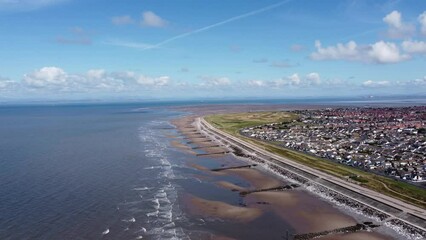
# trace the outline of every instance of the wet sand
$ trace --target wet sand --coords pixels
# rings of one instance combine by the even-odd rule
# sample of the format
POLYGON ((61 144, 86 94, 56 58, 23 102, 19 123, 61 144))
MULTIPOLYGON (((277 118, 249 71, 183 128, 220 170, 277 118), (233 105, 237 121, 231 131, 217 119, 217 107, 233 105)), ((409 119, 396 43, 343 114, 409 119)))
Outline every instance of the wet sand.
POLYGON ((194 155, 198 154, 196 152, 192 150, 192 148, 176 140, 172 141, 171 140, 171 145, 174 147, 183 151, 190 154, 194 155))
POLYGON ((387 240, 391 239, 387 236, 385 236, 371 232, 358 232, 356 233, 336 234, 335 235, 322 237, 316 239, 323 240, 387 240))
POLYGON ((249 182, 249 183, 253 189, 260 189, 271 188, 281 186, 283 185, 283 183, 275 178, 267 175, 254 168, 245 168, 243 169, 234 169, 224 170, 223 172, 229 173, 231 175, 235 175, 240 177, 249 182))
POLYGON ((217 185, 226 189, 228 189, 232 191, 239 191, 239 192, 247 190, 244 188, 229 182, 224 181, 220 181, 215 183, 217 184, 217 185))
POLYGON ((256 205, 257 202, 265 202, 270 203, 262 207, 276 213, 284 220, 292 225, 295 229, 297 233, 303 233, 318 232, 356 225, 358 223, 351 217, 343 214, 329 204, 319 200, 302 191, 296 190, 287 190, 289 191, 273 192, 260 192, 251 194, 246 197, 246 202, 249 207, 256 205))
POLYGON ((248 222, 254 220, 262 214, 262 210, 257 208, 253 208, 241 207, 228 204, 223 202, 217 201, 213 201, 204 199, 188 195, 186 200, 191 204, 188 206, 190 212, 195 215, 201 216, 205 218, 217 218, 239 222, 248 222))

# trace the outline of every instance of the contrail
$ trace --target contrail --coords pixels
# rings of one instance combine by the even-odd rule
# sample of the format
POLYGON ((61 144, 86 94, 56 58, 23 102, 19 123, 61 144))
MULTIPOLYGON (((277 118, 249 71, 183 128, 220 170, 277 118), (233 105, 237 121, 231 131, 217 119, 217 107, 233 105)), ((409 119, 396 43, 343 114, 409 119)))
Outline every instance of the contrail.
POLYGON ((143 50, 151 49, 160 47, 175 40, 187 37, 192 35, 195 34, 206 31, 219 26, 232 22, 251 16, 259 14, 263 12, 271 10, 279 7, 293 0, 285 0, 262 8, 257 10, 252 11, 244 14, 233 17, 220 22, 203 27, 192 31, 175 36, 160 42, 144 49, 143 50))

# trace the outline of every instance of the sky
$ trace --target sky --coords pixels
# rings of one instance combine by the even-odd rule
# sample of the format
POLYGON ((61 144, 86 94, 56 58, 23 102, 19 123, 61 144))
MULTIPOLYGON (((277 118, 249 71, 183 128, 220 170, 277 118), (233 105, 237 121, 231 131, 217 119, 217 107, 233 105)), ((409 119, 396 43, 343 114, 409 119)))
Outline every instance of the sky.
POLYGON ((175 99, 204 98, 283 98, 402 95, 426 95, 426 1, 412 0, 286 0, 282 1, 270 0, 113 0, 0 0, 0 101, 47 99, 52 100, 77 99, 175 99))

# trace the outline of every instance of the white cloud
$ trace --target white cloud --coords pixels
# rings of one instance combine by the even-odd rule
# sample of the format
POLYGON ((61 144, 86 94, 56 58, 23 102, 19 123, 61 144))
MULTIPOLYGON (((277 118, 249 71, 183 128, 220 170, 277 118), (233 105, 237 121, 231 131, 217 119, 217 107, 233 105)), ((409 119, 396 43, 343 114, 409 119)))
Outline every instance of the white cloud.
POLYGON ((410 58, 408 55, 404 55, 400 53, 399 49, 396 44, 388 42, 379 41, 369 46, 372 46, 368 52, 368 54, 374 62, 381 63, 395 63, 400 62, 406 60, 410 58))
POLYGON ((424 12, 423 13, 419 15, 418 20, 421 26, 421 29, 420 30, 422 34, 426 36, 426 11, 424 12))
POLYGON ((335 46, 323 47, 322 46, 321 42, 317 40, 316 42, 315 40, 315 46, 317 51, 311 54, 311 59, 316 60, 336 60, 340 59, 351 60, 357 60, 359 57, 359 48, 355 42, 353 41, 348 42, 347 44, 343 44, 339 43, 335 46))
POLYGON ((246 83, 250 86, 257 87, 261 87, 265 86, 265 82, 261 80, 251 80, 246 83))
POLYGON ((126 25, 133 24, 134 22, 134 21, 131 16, 127 15, 122 15, 124 16, 118 16, 112 17, 112 19, 111 20, 114 25, 126 25))
MULTIPOLYGON (((296 87, 304 87, 312 85, 311 79, 308 79, 308 76, 312 77, 317 73, 313 73, 313 75, 308 74, 306 78, 301 78, 298 73, 295 73, 291 75, 283 78, 270 81, 268 81, 262 86, 266 86, 275 88, 279 88, 287 86, 296 87)), ((319 78, 319 74, 317 77, 319 78)))
POLYGON ((56 86, 65 85, 67 81, 67 75, 63 69, 55 67, 45 67, 38 70, 36 70, 29 74, 25 74, 23 79, 26 84, 31 87, 33 87, 40 88, 49 86, 56 85, 56 86))
POLYGON ((155 12, 150 11, 146 11, 142 13, 142 18, 141 25, 147 27, 163 27, 167 25, 167 21, 163 19, 159 16, 154 13, 155 12))
POLYGON ((92 69, 87 72, 87 74, 88 78, 93 79, 100 79, 105 77, 106 73, 107 72, 103 69, 92 69))
POLYGON ((405 85, 418 86, 426 86, 426 76, 422 77, 424 78, 420 78, 412 80, 406 82, 405 85))
POLYGON ((321 79, 319 74, 315 72, 313 72, 306 75, 306 80, 312 85, 317 85, 321 84, 321 79))
POLYGON ((45 67, 23 76, 23 83, 30 89, 36 90, 35 89, 65 92, 75 92, 102 91, 106 90, 114 92, 131 91, 146 89, 149 87, 163 87, 170 84, 170 77, 166 76, 154 77, 138 74, 129 71, 117 72, 108 72, 103 69, 92 69, 83 74, 72 74, 66 73, 63 69, 56 67, 45 67))
POLYGON ((291 85, 300 85, 301 81, 301 80, 298 74, 296 73, 294 73, 294 74, 288 77, 288 81, 289 80, 291 85))
POLYGON ((352 87, 355 85, 345 80, 339 79, 330 79, 322 80, 320 74, 316 72, 311 72, 302 77, 297 73, 278 79, 272 80, 266 81, 268 80, 251 80, 244 83, 251 87, 258 87, 276 89, 281 89, 286 88, 295 90, 300 89, 316 89, 321 88, 326 89, 343 88, 347 88, 352 87))
POLYGON ((399 47, 395 43, 380 41, 373 44, 362 46, 357 45, 357 43, 353 41, 348 42, 347 44, 343 44, 339 43, 335 46, 323 47, 319 41, 316 41, 315 44, 317 51, 311 54, 311 59, 316 60, 341 60, 369 62, 384 64, 391 63, 395 63, 407 60, 411 57, 405 54, 401 54, 399 47))
POLYGON ((408 53, 419 54, 426 54, 426 42, 422 41, 414 41, 408 40, 402 42, 402 47, 404 51, 408 53))
POLYGON ((170 77, 169 76, 151 77, 142 75, 137 78, 137 83, 141 85, 156 86, 164 86, 168 85, 170 81, 170 77))
POLYGON ((402 22, 402 18, 401 13, 397 11, 393 11, 387 15, 383 18, 383 20, 389 27, 388 31, 387 32, 388 36, 392 38, 404 38, 412 36, 415 32, 415 28, 414 25, 402 22))
POLYGON ((388 81, 376 81, 368 80, 362 83, 363 88, 364 87, 369 88, 375 88, 386 87, 390 86, 390 82, 388 81))
POLYGON ((0 91, 6 91, 10 90, 14 87, 18 85, 17 82, 14 81, 7 78, 4 78, 0 76, 0 91))

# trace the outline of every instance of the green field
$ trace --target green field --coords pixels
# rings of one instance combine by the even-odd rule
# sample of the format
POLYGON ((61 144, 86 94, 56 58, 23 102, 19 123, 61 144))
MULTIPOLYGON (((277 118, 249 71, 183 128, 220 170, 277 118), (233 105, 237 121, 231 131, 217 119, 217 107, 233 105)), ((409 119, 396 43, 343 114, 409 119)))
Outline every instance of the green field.
POLYGON ((277 146, 277 143, 271 142, 266 142, 246 137, 239 134, 239 132, 242 128, 260 125, 269 123, 286 122, 290 122, 297 119, 297 115, 285 112, 257 112, 253 113, 245 113, 225 114, 211 115, 204 118, 215 127, 242 139, 260 146, 269 151, 287 158, 294 161, 322 171, 332 175, 347 179, 360 185, 382 193, 405 201, 426 209, 426 190, 404 182, 370 173, 355 168, 317 157, 277 146))

